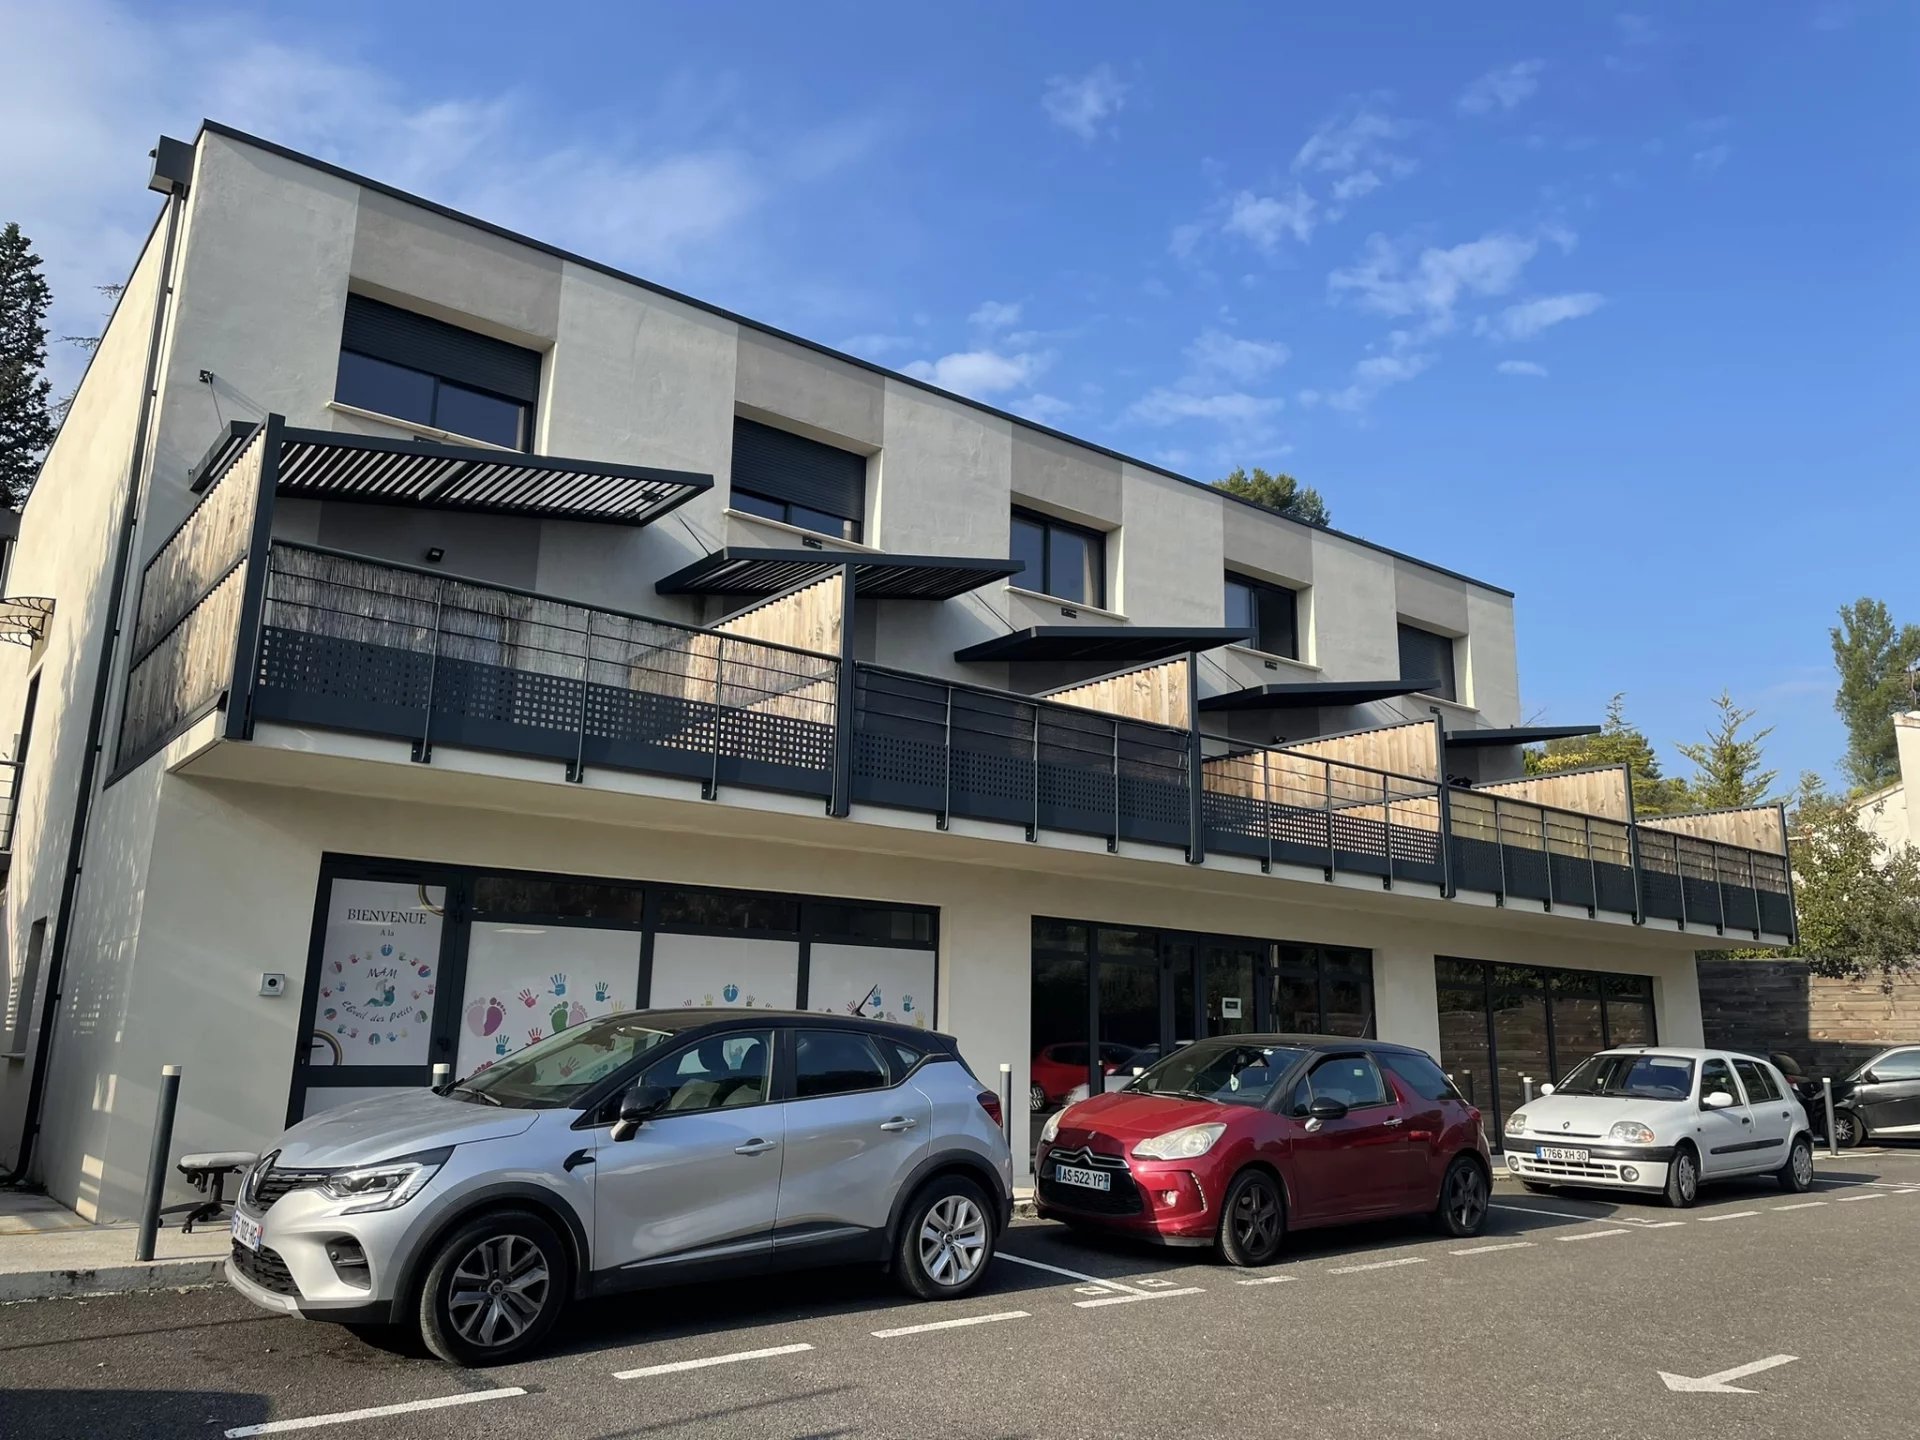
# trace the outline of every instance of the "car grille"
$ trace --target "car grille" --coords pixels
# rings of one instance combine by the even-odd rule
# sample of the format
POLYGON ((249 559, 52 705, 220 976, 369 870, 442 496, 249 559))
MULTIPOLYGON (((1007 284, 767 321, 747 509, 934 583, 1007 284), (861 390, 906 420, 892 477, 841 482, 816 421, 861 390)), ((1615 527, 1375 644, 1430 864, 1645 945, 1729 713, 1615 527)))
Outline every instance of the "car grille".
POLYGON ((269 1166, 257 1172, 248 1183, 245 1197, 253 1210, 264 1212, 291 1191, 317 1186, 332 1174, 333 1170, 280 1168, 269 1166))
POLYGON ((1143 1211, 1142 1197, 1121 1156, 1099 1153, 1085 1147, 1071 1151, 1057 1149, 1049 1153, 1047 1166, 1038 1180, 1039 1197, 1051 1205, 1093 1215, 1133 1215, 1143 1211), (1062 1184, 1053 1178, 1053 1168, 1059 1164, 1101 1170, 1110 1173, 1112 1189, 1104 1192, 1078 1186, 1062 1184))
POLYGON ((299 1290, 285 1262, 274 1250, 264 1247, 255 1252, 235 1241, 232 1247, 232 1258, 236 1269, 251 1282, 272 1293, 298 1297, 299 1290))

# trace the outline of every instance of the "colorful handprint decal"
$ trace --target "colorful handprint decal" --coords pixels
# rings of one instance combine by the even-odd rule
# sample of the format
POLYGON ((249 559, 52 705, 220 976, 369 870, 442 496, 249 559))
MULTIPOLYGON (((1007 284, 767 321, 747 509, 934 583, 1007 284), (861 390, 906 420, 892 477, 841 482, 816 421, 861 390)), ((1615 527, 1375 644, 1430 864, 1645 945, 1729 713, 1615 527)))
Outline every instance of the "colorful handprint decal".
POLYGON ((550 977, 551 983, 551 993, 556 997, 563 997, 566 993, 566 976, 562 973, 556 973, 550 977))

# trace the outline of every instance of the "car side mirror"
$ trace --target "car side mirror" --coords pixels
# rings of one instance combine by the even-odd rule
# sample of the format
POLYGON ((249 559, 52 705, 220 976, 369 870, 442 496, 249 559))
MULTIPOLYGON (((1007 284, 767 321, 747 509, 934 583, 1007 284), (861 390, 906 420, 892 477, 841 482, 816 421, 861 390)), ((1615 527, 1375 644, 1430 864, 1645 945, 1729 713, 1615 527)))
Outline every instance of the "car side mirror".
POLYGON ((1336 1099, 1323 1097, 1314 1099, 1309 1108, 1308 1115, 1310 1121, 1323 1123, 1344 1118, 1349 1112, 1349 1107, 1344 1103, 1336 1099))
POLYGON ((669 1092, 661 1086, 649 1084, 635 1084, 619 1097, 617 1117, 610 1138, 617 1143, 632 1139, 644 1122, 664 1110, 671 1097, 669 1092))
POLYGON ((1706 1109, 1722 1109, 1734 1106, 1736 1102, 1731 1094, 1721 1089, 1704 1095, 1702 1103, 1706 1109))
POLYGON ((1541 1084, 1540 1093, 1543 1097, 1550 1096, 1555 1093, 1556 1086, 1550 1082, 1541 1084))

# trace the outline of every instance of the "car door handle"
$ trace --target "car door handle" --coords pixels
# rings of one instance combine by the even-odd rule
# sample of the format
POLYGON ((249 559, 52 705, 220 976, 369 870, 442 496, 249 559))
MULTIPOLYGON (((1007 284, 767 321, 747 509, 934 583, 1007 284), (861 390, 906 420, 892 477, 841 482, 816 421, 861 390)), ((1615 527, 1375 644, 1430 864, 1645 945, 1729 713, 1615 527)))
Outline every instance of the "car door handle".
POLYGON ((879 1125, 882 1132, 895 1133, 902 1132, 915 1128, 917 1122, 914 1118, 897 1116, 879 1125))
POLYGON ((766 1153, 777 1148, 778 1142, 757 1138, 747 1143, 736 1147, 734 1153, 747 1156, 753 1156, 766 1153))
POLYGON ((1382 1121, 1383 1126, 1390 1128, 1397 1127, 1403 1124, 1403 1120, 1398 1117, 1392 1117, 1382 1121))
POLYGON ((1752 1125, 1752 1119, 1748 1116, 1744 1116, 1740 1118, 1743 1125, 1752 1125))

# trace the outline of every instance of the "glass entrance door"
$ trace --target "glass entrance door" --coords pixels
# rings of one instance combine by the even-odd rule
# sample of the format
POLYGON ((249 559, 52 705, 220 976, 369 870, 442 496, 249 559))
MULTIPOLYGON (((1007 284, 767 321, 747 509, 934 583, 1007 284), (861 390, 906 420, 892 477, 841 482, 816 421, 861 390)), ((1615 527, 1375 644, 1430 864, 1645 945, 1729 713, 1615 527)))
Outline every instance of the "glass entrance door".
POLYGON ((1257 1009, 1263 973, 1266 968, 1266 947, 1214 942, 1201 946, 1205 961, 1204 988, 1206 1034, 1210 1036, 1253 1033, 1259 1023, 1257 1009))

